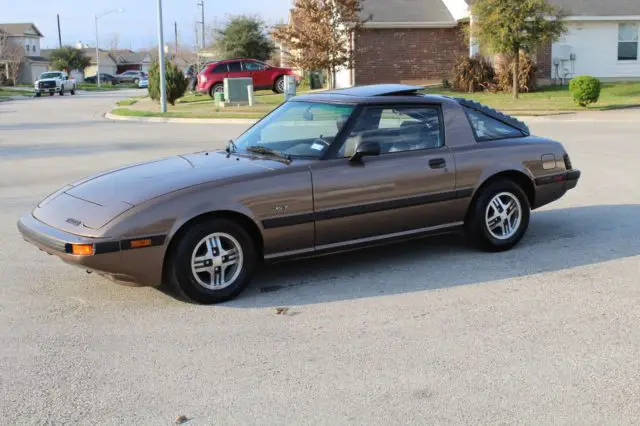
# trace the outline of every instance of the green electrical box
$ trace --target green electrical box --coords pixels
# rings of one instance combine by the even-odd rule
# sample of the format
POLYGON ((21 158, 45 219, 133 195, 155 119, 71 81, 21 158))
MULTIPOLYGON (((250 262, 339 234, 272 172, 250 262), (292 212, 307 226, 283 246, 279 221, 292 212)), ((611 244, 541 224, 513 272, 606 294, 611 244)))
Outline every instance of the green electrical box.
POLYGON ((224 95, 225 103, 230 104, 249 104, 249 95, 248 88, 251 87, 253 91, 253 82, 252 78, 224 78, 224 95))

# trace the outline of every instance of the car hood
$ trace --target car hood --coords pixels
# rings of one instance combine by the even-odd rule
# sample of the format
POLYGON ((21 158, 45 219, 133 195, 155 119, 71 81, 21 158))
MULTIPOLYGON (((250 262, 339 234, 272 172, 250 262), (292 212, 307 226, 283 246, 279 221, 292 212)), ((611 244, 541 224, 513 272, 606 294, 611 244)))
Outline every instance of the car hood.
POLYGON ((44 199, 34 210, 33 215, 40 220, 59 229, 81 235, 91 235, 90 230, 97 230, 119 215, 141 203, 166 194, 200 184, 237 178, 288 166, 275 160, 229 156, 223 152, 202 152, 185 155, 181 155, 133 165, 94 175, 73 183, 44 199))
POLYGON ((35 81, 38 82, 42 82, 53 81, 55 82, 61 80, 60 78, 47 78, 45 79, 40 79, 35 81))

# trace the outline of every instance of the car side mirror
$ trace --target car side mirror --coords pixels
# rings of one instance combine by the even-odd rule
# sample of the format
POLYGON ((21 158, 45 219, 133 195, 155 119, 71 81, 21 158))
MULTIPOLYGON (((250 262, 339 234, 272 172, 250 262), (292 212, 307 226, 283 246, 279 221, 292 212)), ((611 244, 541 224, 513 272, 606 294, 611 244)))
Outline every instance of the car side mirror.
POLYGON ((351 162, 359 162, 363 157, 368 156, 378 156, 380 153, 380 145, 376 142, 363 142, 357 147, 355 152, 350 159, 351 162))

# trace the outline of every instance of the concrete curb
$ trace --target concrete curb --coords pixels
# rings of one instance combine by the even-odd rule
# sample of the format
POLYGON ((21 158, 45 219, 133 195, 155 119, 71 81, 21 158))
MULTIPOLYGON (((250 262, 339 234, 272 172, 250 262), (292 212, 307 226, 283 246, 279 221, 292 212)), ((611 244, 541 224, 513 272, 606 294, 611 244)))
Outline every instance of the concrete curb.
POLYGON ((170 123, 193 124, 255 124, 259 119, 235 119, 231 118, 227 119, 223 118, 217 119, 191 118, 183 118, 143 117, 125 116, 115 115, 109 112, 108 112, 103 116, 107 119, 121 121, 143 122, 160 123, 170 123))

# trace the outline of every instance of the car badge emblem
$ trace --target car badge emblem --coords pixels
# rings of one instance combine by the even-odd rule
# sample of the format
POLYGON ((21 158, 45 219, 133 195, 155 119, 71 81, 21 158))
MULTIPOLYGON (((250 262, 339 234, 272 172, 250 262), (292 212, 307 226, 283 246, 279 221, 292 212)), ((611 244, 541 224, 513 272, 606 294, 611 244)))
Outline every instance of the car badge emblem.
POLYGON ((288 206, 286 205, 276 205, 274 208, 274 212, 277 213, 284 213, 287 209, 288 206))
POLYGON ((76 219, 72 218, 68 218, 67 217, 66 222, 75 226, 80 226, 82 222, 76 219))

